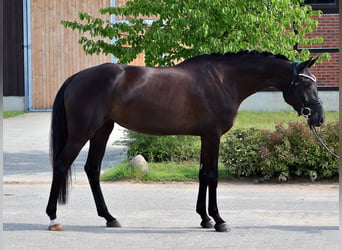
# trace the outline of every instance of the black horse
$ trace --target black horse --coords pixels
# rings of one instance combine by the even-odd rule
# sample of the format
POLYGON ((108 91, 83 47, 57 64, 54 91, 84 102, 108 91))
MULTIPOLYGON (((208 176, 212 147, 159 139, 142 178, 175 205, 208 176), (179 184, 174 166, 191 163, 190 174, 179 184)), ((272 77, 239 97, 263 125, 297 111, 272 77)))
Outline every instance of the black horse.
POLYGON ((214 219, 216 231, 227 231, 228 227, 219 214, 217 203, 218 160, 220 137, 232 127, 240 104, 246 98, 256 92, 266 88, 274 88, 282 91, 285 101, 293 107, 299 114, 308 118, 308 123, 313 126, 321 126, 324 121, 324 111, 318 95, 315 77, 308 70, 315 63, 316 58, 303 62, 294 62, 281 55, 275 55, 267 52, 244 51, 237 53, 215 54, 196 56, 173 67, 144 67, 130 66, 107 63, 81 71, 67 79, 58 92, 53 105, 51 136, 51 149, 53 172, 53 177, 49 199, 46 211, 51 220, 49 230, 62 230, 62 226, 56 222, 57 199, 61 203, 66 203, 67 197, 68 179, 70 175, 71 165, 88 139, 90 146, 85 168, 96 204, 98 215, 105 218, 108 227, 120 227, 119 223, 108 211, 101 191, 99 179, 101 163, 107 141, 115 122, 128 129, 143 133, 155 135, 195 135, 201 137, 201 148, 199 178, 199 189, 196 210, 202 218, 201 226, 205 228, 214 227, 209 216, 214 219), (207 188, 209 192, 208 216, 206 206, 207 188))

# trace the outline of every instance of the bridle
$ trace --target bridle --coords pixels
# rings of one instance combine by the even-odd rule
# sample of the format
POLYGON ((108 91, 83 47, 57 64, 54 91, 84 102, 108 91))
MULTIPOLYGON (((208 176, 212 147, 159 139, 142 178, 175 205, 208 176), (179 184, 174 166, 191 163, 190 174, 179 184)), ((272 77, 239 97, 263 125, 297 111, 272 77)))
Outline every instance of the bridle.
MULTIPOLYGON (((301 110, 299 114, 299 115, 303 115, 305 118, 309 118, 312 114, 311 110, 312 106, 316 105, 321 104, 323 103, 321 99, 319 98, 313 100, 309 102, 305 100, 304 92, 300 83, 297 82, 298 75, 299 76, 310 79, 314 82, 316 82, 316 77, 312 75, 311 76, 306 74, 300 73, 302 74, 298 74, 297 69, 298 62, 294 62, 293 65, 293 77, 291 82, 287 90, 286 91, 285 99, 287 99, 291 93, 294 85, 295 86, 297 87, 298 93, 302 100, 301 110)), ((309 124, 310 129, 316 137, 318 141, 331 155, 337 159, 340 157, 331 150, 329 148, 324 142, 317 132, 315 126, 309 124)))
POLYGON ((303 73, 298 74, 297 70, 297 66, 300 62, 294 62, 293 65, 293 77, 291 82, 287 90, 286 91, 285 99, 287 99, 290 95, 294 86, 296 86, 298 91, 298 93, 301 99, 302 104, 301 105, 301 109, 299 113, 299 115, 303 115, 305 118, 309 118, 311 116, 312 112, 312 107, 315 105, 321 104, 323 103, 321 99, 319 98, 310 101, 306 101, 305 98, 304 92, 301 84, 297 82, 297 80, 298 76, 299 76, 310 79, 314 82, 316 82, 316 77, 312 75, 308 75, 303 73))

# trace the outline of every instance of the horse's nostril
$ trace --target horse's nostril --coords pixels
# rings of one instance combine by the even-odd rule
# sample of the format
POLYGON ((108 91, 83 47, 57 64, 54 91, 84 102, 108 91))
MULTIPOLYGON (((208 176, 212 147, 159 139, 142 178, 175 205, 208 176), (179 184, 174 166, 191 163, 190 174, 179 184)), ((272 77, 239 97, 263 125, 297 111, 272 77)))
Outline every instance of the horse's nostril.
POLYGON ((324 124, 324 118, 322 117, 319 121, 319 126, 323 124, 324 124))

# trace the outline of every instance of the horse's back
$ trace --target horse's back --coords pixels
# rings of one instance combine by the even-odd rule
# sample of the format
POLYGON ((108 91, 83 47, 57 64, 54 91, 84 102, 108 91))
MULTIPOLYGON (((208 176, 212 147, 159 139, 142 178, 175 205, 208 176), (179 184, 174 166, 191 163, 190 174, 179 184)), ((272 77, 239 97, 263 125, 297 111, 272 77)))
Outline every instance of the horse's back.
POLYGON ((89 101, 95 97, 100 93, 104 93, 113 88, 113 84, 115 80, 123 71, 122 66, 117 64, 111 63, 106 63, 100 65, 85 69, 77 73, 74 77, 69 85, 66 90, 66 99, 69 95, 71 100, 77 98, 81 101, 85 99, 89 101))
POLYGON ((184 70, 173 67, 161 68, 126 66, 124 74, 120 78, 115 84, 115 90, 113 94, 112 116, 116 122, 125 127, 140 132, 159 135, 168 134, 197 134, 200 115, 205 109, 201 103, 202 99, 198 96, 195 77, 191 73, 184 70))

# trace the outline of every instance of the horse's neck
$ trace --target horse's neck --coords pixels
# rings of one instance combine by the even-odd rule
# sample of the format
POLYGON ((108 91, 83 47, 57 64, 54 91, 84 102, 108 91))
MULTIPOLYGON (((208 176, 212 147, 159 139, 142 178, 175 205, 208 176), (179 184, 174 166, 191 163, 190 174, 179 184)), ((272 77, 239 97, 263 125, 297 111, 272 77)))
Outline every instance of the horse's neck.
MULTIPOLYGON (((232 72, 238 72, 236 76, 231 75, 230 78, 234 77, 234 81, 229 82, 228 85, 232 84, 234 86, 229 86, 236 89, 238 97, 238 101, 241 103, 244 99, 253 94, 264 89, 273 88, 283 92, 286 87, 288 82, 290 82, 292 77, 291 65, 287 62, 277 61, 275 59, 273 63, 271 60, 260 60, 260 64, 255 61, 252 63, 244 63, 236 64, 236 68, 232 72)), ((230 81, 229 77, 227 81, 230 81)))

